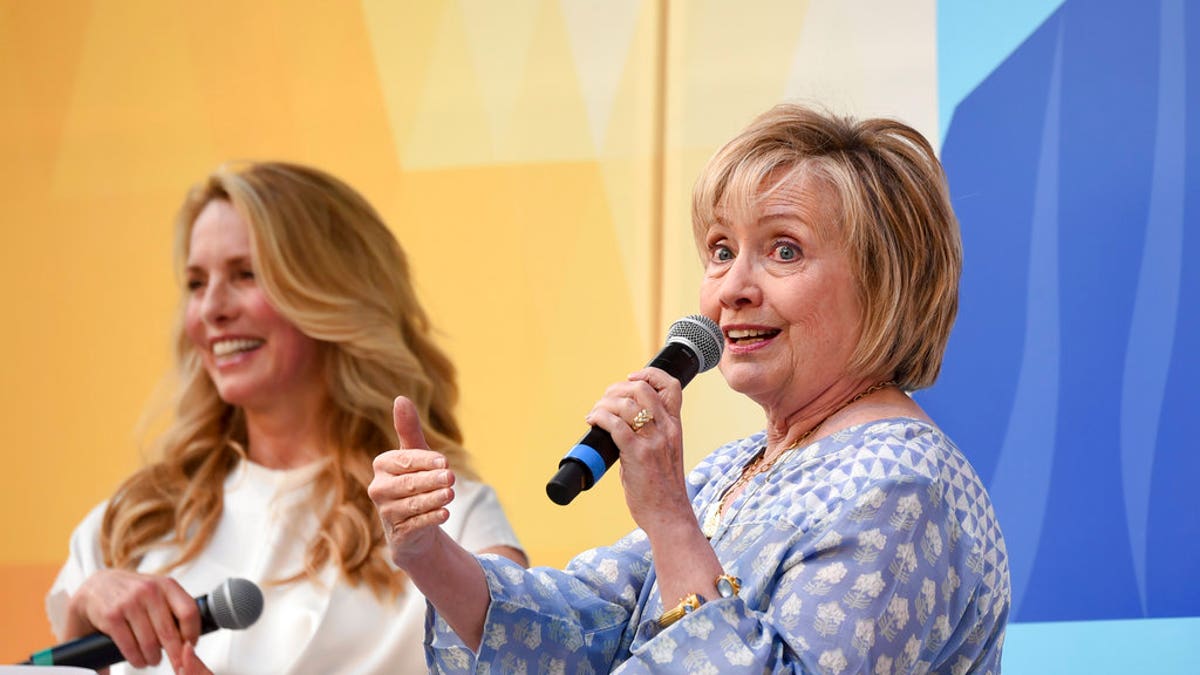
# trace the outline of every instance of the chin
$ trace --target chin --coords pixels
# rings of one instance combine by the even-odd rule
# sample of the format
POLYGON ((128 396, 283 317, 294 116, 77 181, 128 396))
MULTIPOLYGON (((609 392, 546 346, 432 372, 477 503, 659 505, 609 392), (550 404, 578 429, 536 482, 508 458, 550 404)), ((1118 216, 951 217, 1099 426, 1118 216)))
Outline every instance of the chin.
POLYGON ((762 389, 766 381, 759 369, 753 369, 742 366, 732 366, 721 369, 722 375, 731 389, 741 394, 754 398, 753 393, 762 389))
POLYGON ((217 383, 216 388, 219 396, 226 404, 244 407, 252 398, 252 388, 240 383, 217 383))

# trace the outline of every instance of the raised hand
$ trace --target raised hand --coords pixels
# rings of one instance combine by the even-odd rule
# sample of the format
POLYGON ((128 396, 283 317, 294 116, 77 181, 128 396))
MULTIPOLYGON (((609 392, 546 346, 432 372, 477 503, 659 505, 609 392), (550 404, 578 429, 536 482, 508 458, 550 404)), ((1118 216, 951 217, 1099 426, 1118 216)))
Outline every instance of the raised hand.
POLYGON ((367 491, 379 513, 393 562, 401 568, 407 568, 409 562, 428 552, 439 537, 444 535, 439 527, 450 516, 446 506, 453 500, 455 476, 448 466, 444 456, 429 449, 422 432, 418 412, 410 400, 402 396, 394 400, 394 424, 401 448, 380 454, 374 460, 375 475, 367 491))
POLYGON ((620 473, 630 513, 639 526, 651 535, 660 528, 673 528, 680 519, 694 519, 685 486, 680 415, 682 395, 680 382, 658 368, 645 368, 629 376, 627 380, 610 386, 588 415, 586 421, 609 432, 621 453, 620 473))

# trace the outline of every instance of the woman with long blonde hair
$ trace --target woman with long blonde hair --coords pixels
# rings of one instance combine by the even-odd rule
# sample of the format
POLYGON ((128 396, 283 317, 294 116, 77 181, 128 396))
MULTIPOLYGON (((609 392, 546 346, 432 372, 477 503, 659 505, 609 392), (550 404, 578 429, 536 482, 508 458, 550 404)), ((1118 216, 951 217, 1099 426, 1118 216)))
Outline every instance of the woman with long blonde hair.
POLYGON ((157 441, 157 459, 128 478, 111 499, 92 510, 72 536, 70 556, 46 600, 54 631, 64 640, 100 630, 112 638, 133 668, 194 668, 195 656, 215 672, 423 672, 421 645, 425 601, 388 559, 381 523, 367 494, 375 456, 395 446, 392 398, 399 392, 412 400, 430 446, 439 449, 457 481, 444 488, 457 494, 456 508, 443 529, 469 550, 498 553, 523 564, 526 560, 493 492, 471 470, 453 410, 457 395, 453 365, 432 341, 429 321, 414 293, 404 252, 374 209, 348 185, 319 170, 268 161, 221 167, 188 194, 177 219, 176 255, 185 289, 174 340, 178 386, 173 423, 157 441), (197 644, 200 624, 194 599, 232 575, 249 579, 263 587, 265 606, 261 619, 246 631, 218 631, 197 644))

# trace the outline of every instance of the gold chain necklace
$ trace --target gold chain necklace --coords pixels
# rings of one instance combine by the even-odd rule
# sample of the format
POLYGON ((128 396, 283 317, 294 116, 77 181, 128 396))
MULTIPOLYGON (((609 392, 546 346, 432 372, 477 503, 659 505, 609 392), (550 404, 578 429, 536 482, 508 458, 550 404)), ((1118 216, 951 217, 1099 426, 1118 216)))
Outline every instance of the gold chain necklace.
POLYGON ((759 475, 772 469, 782 458, 798 448, 826 422, 835 415, 850 405, 884 388, 897 385, 895 381, 888 380, 870 386, 843 403, 823 418, 802 435, 796 442, 780 451, 770 461, 765 461, 766 451, 765 445, 745 468, 741 476, 722 492, 719 498, 708 507, 702 526, 703 533, 710 539, 714 536, 722 518, 721 513, 726 502, 736 494, 738 490, 759 475))

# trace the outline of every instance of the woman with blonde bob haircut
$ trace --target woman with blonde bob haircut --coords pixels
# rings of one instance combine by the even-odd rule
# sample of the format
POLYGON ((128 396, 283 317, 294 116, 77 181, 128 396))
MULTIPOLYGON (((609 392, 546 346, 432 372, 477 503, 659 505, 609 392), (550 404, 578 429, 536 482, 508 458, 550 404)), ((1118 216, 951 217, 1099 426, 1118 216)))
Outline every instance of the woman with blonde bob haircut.
POLYGON ((185 291, 175 338, 177 389, 174 420, 157 441, 157 460, 129 477, 110 500, 93 510, 72 536, 71 554, 46 601, 56 634, 65 639, 100 630, 112 637, 131 667, 273 673, 310 672, 424 672, 420 646, 425 602, 387 558, 381 524, 366 491, 375 456, 395 446, 392 398, 401 392, 459 482, 443 486, 466 501, 444 526, 447 533, 472 551, 500 553, 524 565, 524 555, 493 493, 471 469, 454 412, 457 394, 453 364, 432 341, 430 322, 415 296, 403 250, 374 209, 348 185, 321 171, 293 164, 266 162, 223 166, 190 192, 177 218, 176 252, 185 291), (193 595, 202 595, 233 575, 262 585, 266 605, 261 619, 246 631, 220 631, 196 645, 199 624, 193 595))
POLYGON ((430 662, 438 672, 477 672, 509 664, 538 663, 561 672, 998 673, 1010 600, 1007 555, 989 497, 968 461, 907 392, 933 384, 955 315, 961 260, 959 237, 944 175, 931 147, 914 129, 890 119, 853 120, 787 104, 759 116, 710 160, 693 190, 694 233, 704 268, 699 309, 719 326, 725 345, 718 368, 731 388, 761 405, 765 430, 721 446, 686 475, 683 466, 680 384, 661 370, 648 367, 609 387, 587 419, 610 433, 619 448, 626 504, 639 529, 614 544, 580 554, 564 570, 522 569, 494 556, 475 557, 433 527, 452 497, 438 490, 442 455, 422 444, 414 419, 396 417, 402 448, 380 456, 369 492, 385 524, 393 559, 425 594, 435 611, 426 641, 430 662), (550 626, 534 649, 527 641, 503 638, 529 625, 550 626))
POLYGON ((952 209, 942 168, 926 139, 909 126, 891 119, 870 119, 855 123, 822 114, 801 106, 780 105, 761 115, 753 125, 715 154, 692 194, 693 231, 700 252, 705 253, 704 239, 711 224, 720 220, 718 209, 743 216, 764 196, 804 175, 820 180, 833 191, 836 212, 830 220, 839 224, 841 231, 824 233, 842 238, 853 275, 859 282, 862 333, 849 368, 868 373, 889 373, 899 387, 909 392, 931 386, 936 379, 956 314, 962 257, 958 225, 952 209))

